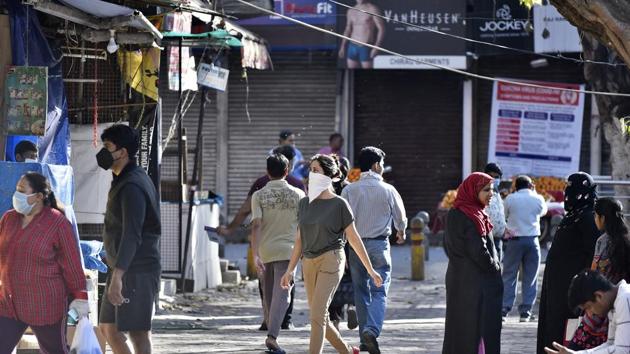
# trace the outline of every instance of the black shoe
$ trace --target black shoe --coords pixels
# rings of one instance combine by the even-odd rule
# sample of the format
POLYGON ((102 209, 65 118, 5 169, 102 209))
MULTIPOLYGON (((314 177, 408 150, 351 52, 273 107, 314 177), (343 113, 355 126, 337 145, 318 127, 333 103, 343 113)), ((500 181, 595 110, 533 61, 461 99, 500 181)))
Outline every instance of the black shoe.
POLYGON ((528 322, 530 321, 532 316, 528 313, 522 313, 520 316, 520 322, 528 322))
POLYGON ((268 329, 267 324, 264 322, 260 325, 259 330, 260 331, 267 331, 268 329))
POLYGON ((347 325, 350 330, 352 330, 358 327, 358 320, 356 310, 354 306, 348 306, 347 313, 347 325))
POLYGON ((361 352, 365 352, 369 350, 368 349, 366 345, 362 343, 361 345, 360 343, 359 349, 361 352))
POLYGON ((362 339, 364 343, 369 354, 379 354, 381 353, 375 336, 368 332, 363 332, 361 336, 362 339))
POLYGON ((286 322, 281 325, 281 329, 284 330, 291 330, 295 329, 295 327, 292 322, 286 322))

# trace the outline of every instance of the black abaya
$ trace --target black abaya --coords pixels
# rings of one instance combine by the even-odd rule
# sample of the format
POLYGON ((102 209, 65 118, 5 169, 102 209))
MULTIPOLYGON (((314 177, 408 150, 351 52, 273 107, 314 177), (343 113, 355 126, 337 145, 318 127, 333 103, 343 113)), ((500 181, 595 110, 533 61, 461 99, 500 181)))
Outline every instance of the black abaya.
POLYGON ((594 222, 594 216, 591 209, 583 212, 581 217, 575 222, 570 223, 557 231, 547 257, 542 288, 538 325, 537 354, 545 354, 544 346, 552 348, 553 341, 563 344, 565 328, 567 319, 577 317, 568 306, 568 288, 573 277, 580 271, 590 267, 592 261, 596 241, 600 234, 594 222))
POLYGON ((491 237, 480 235, 472 221, 463 212, 453 208, 449 213, 447 219, 447 228, 445 238, 445 245, 449 258, 446 280, 447 301, 445 333, 442 354, 476 354, 481 338, 483 338, 487 354, 500 354, 501 311, 503 292, 503 286, 500 270, 500 265, 491 237))

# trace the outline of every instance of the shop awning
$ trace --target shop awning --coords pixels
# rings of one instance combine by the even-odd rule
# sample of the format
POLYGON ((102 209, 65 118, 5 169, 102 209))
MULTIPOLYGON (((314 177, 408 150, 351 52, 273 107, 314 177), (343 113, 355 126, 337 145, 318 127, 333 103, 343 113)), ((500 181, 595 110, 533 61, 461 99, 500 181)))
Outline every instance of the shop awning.
POLYGON ((237 38, 231 35, 225 30, 218 30, 214 31, 196 34, 173 32, 166 32, 162 33, 163 36, 163 40, 182 40, 182 46, 202 46, 206 45, 219 46, 242 47, 241 41, 237 38))
POLYGON ((61 0, 66 6, 59 4, 49 0, 29 0, 24 2, 33 6, 34 9, 87 27, 96 30, 117 30, 129 27, 142 31, 150 33, 155 39, 161 39, 163 34, 139 11, 134 9, 99 0, 61 0))

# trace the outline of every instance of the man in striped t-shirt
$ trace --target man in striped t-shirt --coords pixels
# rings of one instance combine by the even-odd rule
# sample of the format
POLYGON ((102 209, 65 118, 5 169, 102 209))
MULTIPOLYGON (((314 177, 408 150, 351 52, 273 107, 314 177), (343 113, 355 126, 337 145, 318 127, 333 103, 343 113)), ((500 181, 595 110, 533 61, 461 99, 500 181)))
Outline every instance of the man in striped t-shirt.
POLYGON ((359 163, 361 171, 360 180, 347 186, 341 194, 349 203, 355 216, 356 225, 374 268, 381 276, 383 280, 383 287, 377 287, 373 284, 367 271, 354 251, 350 251, 349 261, 355 296, 355 303, 359 324, 361 344, 361 349, 366 350, 371 354, 380 353, 377 340, 382 328, 386 310, 388 289, 391 281, 391 260, 389 238, 392 232, 392 220, 397 231, 397 243, 404 243, 407 220, 402 198, 394 187, 383 180, 384 161, 385 153, 380 149, 373 147, 364 147, 359 154, 359 163))

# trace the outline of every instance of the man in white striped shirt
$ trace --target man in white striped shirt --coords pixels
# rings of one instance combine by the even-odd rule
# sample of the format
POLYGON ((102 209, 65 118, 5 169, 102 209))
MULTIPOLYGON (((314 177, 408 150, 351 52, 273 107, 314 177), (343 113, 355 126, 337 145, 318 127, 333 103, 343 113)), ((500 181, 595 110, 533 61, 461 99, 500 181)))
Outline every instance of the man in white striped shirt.
POLYGON ((385 154, 382 150, 374 147, 364 147, 359 154, 359 166, 361 170, 360 180, 347 186, 341 194, 349 203, 353 211, 358 232, 362 239, 373 266, 381 276, 383 280, 383 287, 376 287, 355 252, 351 249, 349 260, 360 332, 361 350, 366 350, 371 354, 380 353, 377 340, 381 332, 386 311, 388 290, 391 282, 391 260, 389 238, 392 232, 392 221, 397 231, 397 243, 404 243, 407 220, 405 210, 402 199, 394 187, 384 182, 382 177, 385 154))
POLYGON ((578 351, 571 350, 555 342, 553 344, 554 348, 545 348, 546 353, 551 354, 630 354, 630 285, 623 279, 616 286, 600 273, 590 270, 581 272, 573 278, 569 290, 569 307, 579 309, 592 315, 602 316, 607 315, 609 320, 608 336, 607 342, 595 348, 578 351))

